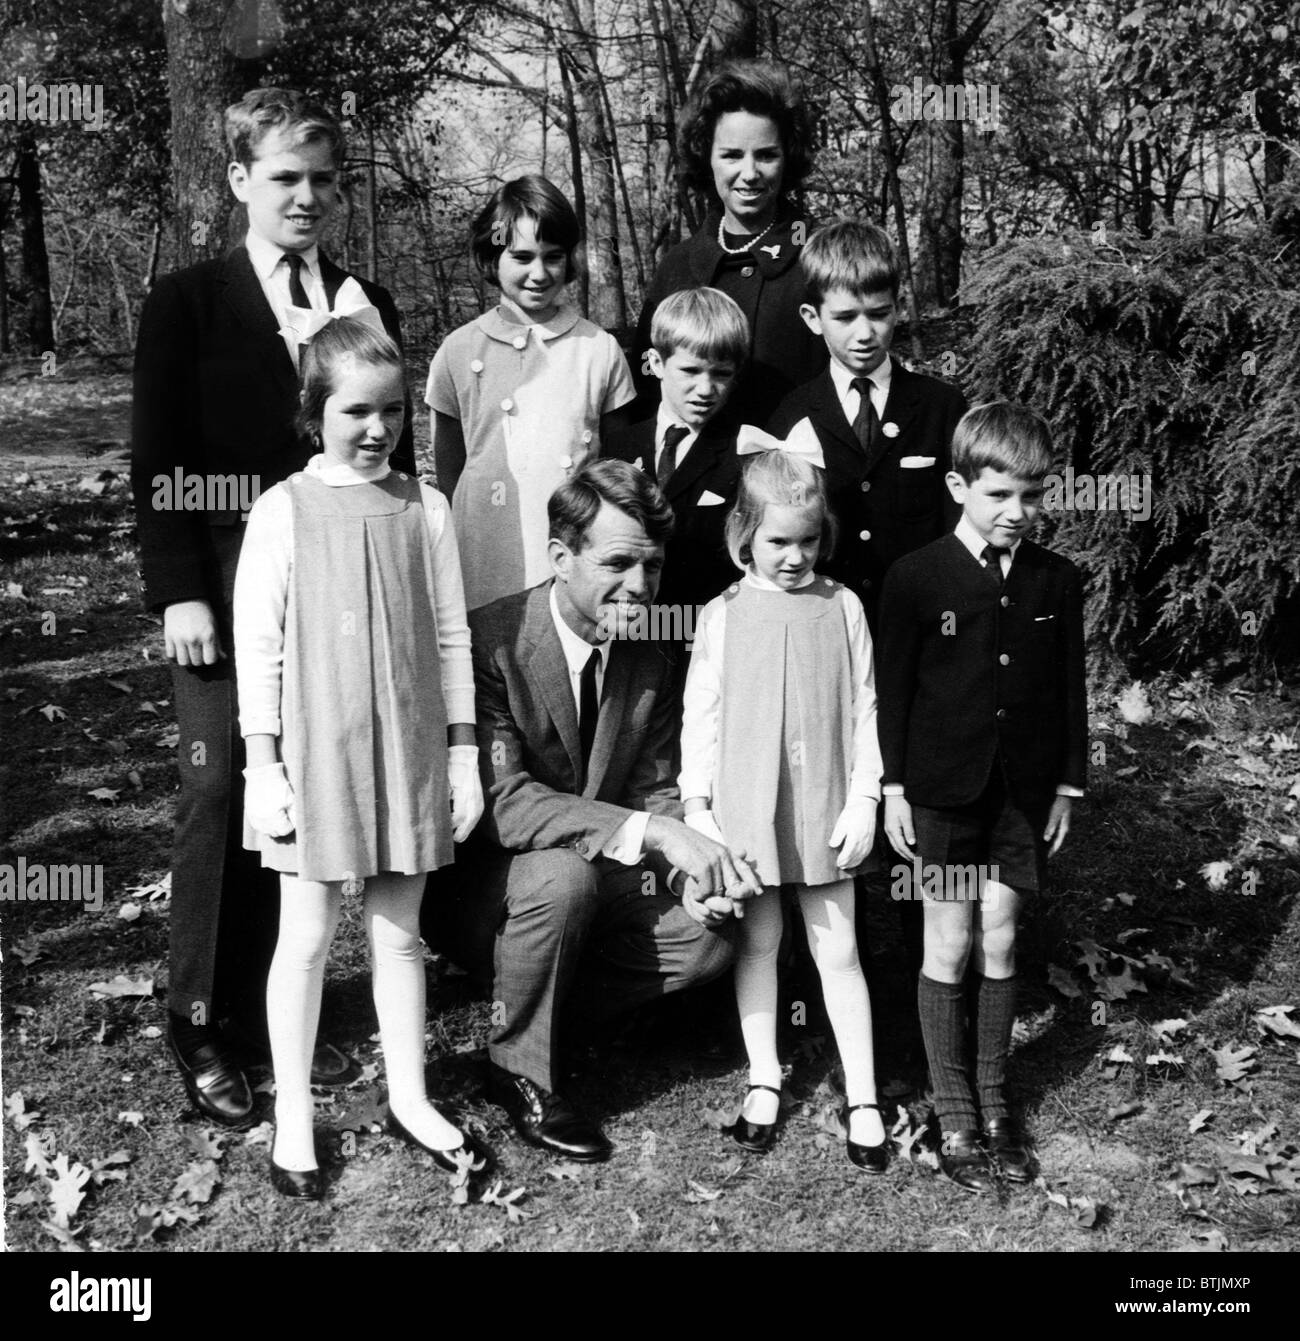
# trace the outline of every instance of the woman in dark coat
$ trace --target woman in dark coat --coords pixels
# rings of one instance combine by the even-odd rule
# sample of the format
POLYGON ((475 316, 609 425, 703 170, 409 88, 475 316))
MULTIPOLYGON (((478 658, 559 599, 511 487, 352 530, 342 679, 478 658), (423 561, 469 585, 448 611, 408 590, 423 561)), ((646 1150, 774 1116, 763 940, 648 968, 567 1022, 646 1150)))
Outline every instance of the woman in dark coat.
POLYGON ((818 375, 828 360, 823 342, 811 333, 797 312, 804 295, 798 256, 812 228, 789 199, 813 167, 811 125, 800 90, 783 67, 758 60, 726 63, 708 79, 685 110, 679 133, 681 171, 686 184, 712 197, 712 209, 695 235, 667 252, 647 290, 631 362, 645 410, 658 401, 658 382, 646 372, 645 359, 654 307, 669 294, 688 287, 711 285, 733 297, 748 317, 752 337, 751 358, 726 410, 729 421, 762 426, 788 391, 818 375))

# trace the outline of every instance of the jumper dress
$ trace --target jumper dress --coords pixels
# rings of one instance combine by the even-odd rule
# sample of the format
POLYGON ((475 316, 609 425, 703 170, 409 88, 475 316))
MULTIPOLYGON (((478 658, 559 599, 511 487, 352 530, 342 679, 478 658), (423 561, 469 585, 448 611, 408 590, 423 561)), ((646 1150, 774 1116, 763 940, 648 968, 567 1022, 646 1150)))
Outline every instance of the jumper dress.
POLYGON ((795 883, 813 886, 845 879, 828 842, 836 818, 846 802, 852 755, 851 667, 841 587, 831 579, 818 577, 810 585, 790 591, 768 591, 742 581, 727 591, 717 771, 713 807, 729 846, 749 854, 764 885, 795 883))
POLYGON ((245 846, 261 852, 263 866, 314 881, 361 879, 383 872, 418 874, 450 864, 453 859, 447 762, 447 722, 441 682, 431 546, 418 481, 395 474, 366 485, 332 487, 301 471, 284 482, 292 500, 294 537, 286 611, 281 713, 283 758, 294 793, 295 833, 279 839, 245 829, 245 846))

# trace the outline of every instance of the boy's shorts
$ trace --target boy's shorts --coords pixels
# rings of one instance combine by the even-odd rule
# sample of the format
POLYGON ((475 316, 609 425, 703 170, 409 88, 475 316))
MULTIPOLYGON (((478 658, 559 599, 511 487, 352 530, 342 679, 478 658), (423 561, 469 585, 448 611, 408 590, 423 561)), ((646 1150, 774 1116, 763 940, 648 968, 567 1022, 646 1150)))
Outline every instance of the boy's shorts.
POLYGON ((983 792, 973 803, 960 807, 936 809, 913 804, 912 813, 917 852, 925 869, 979 867, 981 888, 985 880, 993 880, 1022 892, 1036 892, 1043 886, 1048 845, 1042 836, 1050 810, 1050 800, 1041 813, 1027 814, 1010 795, 1001 763, 997 762, 983 792))

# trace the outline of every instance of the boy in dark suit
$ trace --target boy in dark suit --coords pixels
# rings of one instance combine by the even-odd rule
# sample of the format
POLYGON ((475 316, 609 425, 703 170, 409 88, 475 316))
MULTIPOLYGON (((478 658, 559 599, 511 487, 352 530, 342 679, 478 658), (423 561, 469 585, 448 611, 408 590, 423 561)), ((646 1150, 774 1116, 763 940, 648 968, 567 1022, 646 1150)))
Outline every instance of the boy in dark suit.
POLYGON ((720 431, 715 425, 746 359, 750 337, 746 319, 738 303, 717 289, 702 287, 674 292, 656 308, 651 329, 650 369, 663 385, 656 417, 641 422, 612 437, 602 454, 637 464, 658 483, 675 514, 657 601, 661 640, 673 644, 679 656, 678 693, 684 683, 685 661, 699 609, 737 579, 737 571, 728 553, 724 535, 726 515, 735 501, 739 472, 735 431, 720 431))
MULTIPOLYGON (((142 311, 134 374, 132 473, 147 608, 162 612, 166 654, 172 661, 181 786, 176 815, 171 896, 168 1042, 192 1103, 209 1120, 239 1126, 253 1111, 250 1087, 216 1022, 230 1012, 255 1042, 264 1036, 265 977, 275 943, 276 880, 264 878, 257 856, 242 849, 243 748, 238 731, 231 616, 234 576, 244 529, 241 505, 304 466, 312 451, 292 427, 298 405, 297 336, 332 311, 376 308, 388 333, 399 338, 397 310, 386 290, 348 276, 318 251, 318 240, 338 200, 344 145, 341 127, 326 109, 293 91, 265 88, 251 92, 226 112, 230 186, 248 212, 248 237, 226 256, 165 276, 156 283, 142 311)), ((319 1052, 312 1079, 325 1084, 347 1072, 347 1062, 334 1049, 319 1052)), ((396 469, 415 470, 409 414, 394 460, 396 469)))
POLYGON ((894 866, 894 897, 924 901, 924 960, 918 986, 919 1011, 943 1141, 940 1167, 959 1186, 977 1192, 994 1189, 997 1173, 1011 1183, 1031 1182, 1038 1169, 1023 1131, 1008 1109, 1004 1076, 1014 1020, 1016 915, 1023 894, 1039 889, 1047 857, 1058 851, 1069 829, 1072 799, 1084 795, 1087 731, 1081 577, 1073 563, 1025 539, 1040 510, 1044 477, 1052 468, 1051 440, 1044 420, 1027 408, 998 401, 971 409, 958 424, 947 485, 963 512, 954 532, 897 561, 886 578, 881 606, 877 679, 886 837, 909 866, 894 866), (967 1061, 968 1040, 973 1042, 974 1071, 967 1061))
POLYGON ((908 370, 889 354, 899 313, 900 274, 894 249, 884 231, 869 223, 843 219, 814 231, 800 256, 806 284, 801 316, 810 329, 824 339, 830 355, 828 369, 784 398, 767 429, 784 439, 801 420, 809 420, 823 447, 828 498, 840 524, 836 549, 817 567, 849 587, 862 601, 874 634, 881 582, 890 565, 901 556, 941 536, 957 519, 943 482, 949 466, 952 433, 966 406, 960 391, 946 383, 908 370))

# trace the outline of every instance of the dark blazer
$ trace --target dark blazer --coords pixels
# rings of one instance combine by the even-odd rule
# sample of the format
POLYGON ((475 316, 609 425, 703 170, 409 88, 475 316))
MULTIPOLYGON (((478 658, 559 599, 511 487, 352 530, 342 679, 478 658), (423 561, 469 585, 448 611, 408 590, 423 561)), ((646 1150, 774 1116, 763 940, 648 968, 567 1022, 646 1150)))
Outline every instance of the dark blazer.
POLYGON ((876 665, 880 740, 886 784, 903 784, 908 801, 932 808, 957 807, 977 800, 997 759, 1004 764, 1011 793, 1026 812, 1044 811, 1059 784, 1085 787, 1087 728, 1081 575, 1072 562, 1027 540, 1020 543, 1004 587, 952 534, 898 560, 885 579, 880 612, 876 665))
POLYGON ((828 355, 823 341, 809 330, 797 311, 804 299, 805 281, 798 261, 802 245, 814 226, 788 211, 748 257, 732 258, 722 251, 717 242, 720 214, 713 211, 693 236, 669 250, 663 257, 647 289, 629 361, 638 390, 637 415, 652 414, 660 399, 660 383, 646 367, 645 354, 651 348, 650 331, 655 309, 664 298, 677 291, 698 286, 718 287, 735 299, 745 313, 751 330, 750 357, 724 409, 725 421, 735 427, 746 422, 762 427, 784 395, 825 368, 828 355))
POLYGON ((950 467, 952 433, 967 407, 961 392, 943 381, 912 372, 893 359, 889 393, 880 429, 865 453, 845 415, 828 369, 785 398, 767 427, 774 435, 784 438, 801 419, 810 419, 824 451, 828 496, 839 523, 839 536, 834 555, 819 562, 818 569, 840 581, 861 598, 873 627, 883 576, 895 560, 950 531, 960 514, 943 480, 950 467), (905 457, 933 457, 933 466, 904 468, 901 463, 905 457), (890 437, 884 426, 895 425, 898 433, 890 437))
POLYGON ((567 665, 550 612, 550 581, 471 611, 470 622, 476 690, 477 734, 486 805, 484 820, 475 833, 508 850, 520 852, 567 847, 593 861, 634 809, 680 818, 681 810, 672 764, 673 748, 679 724, 670 684, 672 662, 652 643, 627 640, 613 644, 604 679, 599 719, 586 778, 582 777, 579 728, 567 665))
MULTIPOLYGON (((299 388, 296 371, 244 245, 221 257, 160 278, 148 296, 141 315, 135 362, 132 431, 132 473, 147 606, 154 609, 182 600, 205 599, 219 606, 221 586, 211 528, 243 528, 239 512, 160 511, 152 506, 155 476, 173 477, 178 467, 188 475, 256 475, 262 493, 304 466, 313 450, 293 429, 299 388)), ((389 334, 401 344, 397 310, 386 289, 358 279, 370 302, 379 310, 389 334)), ((415 472, 409 404, 407 422, 392 459, 394 468, 415 472)), ((348 274, 320 254, 322 279, 331 304, 348 274)))
MULTIPOLYGON (((657 605, 701 607, 737 579, 738 573, 727 552, 724 533, 726 517, 736 499, 740 469, 735 433, 718 432, 712 424, 706 425, 667 484, 665 495, 674 512, 673 532, 667 546, 657 605), (715 503, 701 504, 706 494, 722 500, 715 503)), ((653 477, 656 423, 653 417, 614 435, 601 454, 635 463, 653 477)))

